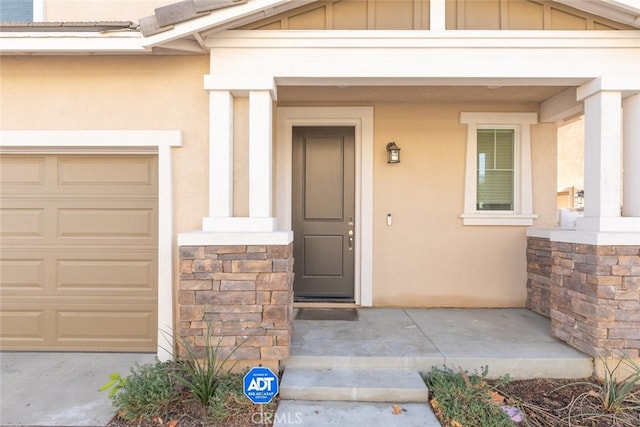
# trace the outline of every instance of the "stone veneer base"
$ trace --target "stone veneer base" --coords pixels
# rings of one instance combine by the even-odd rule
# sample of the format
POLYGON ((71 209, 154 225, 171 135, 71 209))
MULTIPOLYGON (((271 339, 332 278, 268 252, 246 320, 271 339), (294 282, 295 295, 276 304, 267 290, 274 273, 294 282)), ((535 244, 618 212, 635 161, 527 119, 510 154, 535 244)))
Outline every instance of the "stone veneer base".
POLYGON ((187 343, 200 354, 204 352, 206 334, 210 332, 212 344, 219 345, 219 356, 223 358, 234 351, 229 360, 252 361, 264 361, 269 365, 288 358, 292 331, 293 289, 293 271, 292 244, 284 245, 229 245, 180 246, 179 250, 180 258, 180 282, 178 294, 179 311, 178 316, 178 353, 183 357, 188 355, 179 343, 187 343))
POLYGON ((553 335, 593 357, 623 357, 638 358, 640 354, 640 245, 597 245, 557 242, 546 239, 529 237, 527 255, 528 267, 528 290, 527 307, 539 313, 550 317, 553 335))

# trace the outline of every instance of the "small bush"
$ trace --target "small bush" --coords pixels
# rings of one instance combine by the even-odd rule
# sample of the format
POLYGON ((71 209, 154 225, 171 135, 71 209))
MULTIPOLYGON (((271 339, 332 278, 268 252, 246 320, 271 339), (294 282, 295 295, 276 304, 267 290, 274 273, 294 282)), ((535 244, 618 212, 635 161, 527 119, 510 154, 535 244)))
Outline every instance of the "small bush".
POLYGON ((615 413, 626 410, 636 410, 640 409, 640 366, 632 360, 628 358, 620 358, 612 368, 604 358, 603 362, 605 372, 602 386, 600 390, 600 397, 603 409, 608 412, 615 413), (626 367, 631 373, 621 380, 618 380, 618 375, 620 368, 626 367))
POLYGON ((113 404, 119 411, 119 416, 127 421, 140 418, 150 419, 157 416, 161 418, 165 416, 170 403, 178 394, 172 372, 168 363, 157 362, 141 365, 137 364, 131 369, 131 373, 119 387, 116 393, 110 396, 113 404))
POLYGON ((205 412, 215 396, 222 379, 229 374, 235 366, 235 363, 227 368, 224 367, 233 353, 239 348, 239 345, 234 346, 231 352, 225 357, 221 357, 219 353, 220 347, 220 338, 214 346, 209 328, 207 328, 207 332, 204 338, 204 343, 203 354, 186 340, 182 339, 181 342, 189 358, 178 361, 179 368, 176 373, 176 379, 188 389, 192 394, 201 404, 205 412))
POLYGON ((437 413, 451 426, 513 427, 513 423, 509 416, 502 410, 492 396, 493 389, 486 381, 488 370, 485 366, 481 373, 470 374, 464 370, 456 372, 447 368, 434 368, 427 375, 425 380, 432 394, 431 403, 437 413))

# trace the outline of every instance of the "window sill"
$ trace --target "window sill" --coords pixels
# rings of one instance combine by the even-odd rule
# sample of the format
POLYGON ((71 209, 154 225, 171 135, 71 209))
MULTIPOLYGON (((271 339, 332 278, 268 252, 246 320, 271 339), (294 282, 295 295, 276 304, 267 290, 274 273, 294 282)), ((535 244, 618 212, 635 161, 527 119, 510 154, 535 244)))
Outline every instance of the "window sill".
POLYGON ((533 226, 533 220, 539 216, 535 214, 525 214, 503 213, 464 213, 459 216, 463 221, 463 225, 473 225, 496 226, 533 226))

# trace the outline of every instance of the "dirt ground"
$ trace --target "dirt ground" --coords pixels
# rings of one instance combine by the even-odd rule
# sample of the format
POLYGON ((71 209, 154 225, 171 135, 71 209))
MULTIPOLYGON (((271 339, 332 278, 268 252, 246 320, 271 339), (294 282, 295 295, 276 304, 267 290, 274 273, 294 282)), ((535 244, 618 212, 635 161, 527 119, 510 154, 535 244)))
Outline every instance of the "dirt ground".
POLYGON ((619 411, 605 411, 603 408, 601 383, 593 379, 572 380, 554 379, 530 379, 509 382, 499 388, 500 393, 505 396, 507 403, 522 408, 525 414, 525 421, 520 425, 539 427, 543 426, 556 427, 568 426, 577 427, 603 427, 607 426, 618 427, 635 427, 640 426, 640 411, 638 407, 619 411))

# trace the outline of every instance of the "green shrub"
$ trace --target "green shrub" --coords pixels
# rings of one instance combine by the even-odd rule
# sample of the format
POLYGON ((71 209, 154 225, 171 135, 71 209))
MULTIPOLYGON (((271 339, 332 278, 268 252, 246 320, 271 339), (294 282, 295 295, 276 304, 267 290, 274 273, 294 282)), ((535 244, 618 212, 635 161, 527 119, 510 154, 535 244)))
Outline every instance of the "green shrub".
POLYGON ((187 354, 188 358, 177 361, 179 367, 176 371, 176 379, 187 388, 196 399, 201 403, 204 413, 214 398, 223 378, 229 375, 236 364, 226 367, 228 361, 235 351, 239 348, 240 344, 234 346, 230 352, 223 358, 220 354, 220 348, 221 336, 214 346, 210 332, 210 328, 207 328, 207 332, 204 337, 204 349, 199 349, 183 338, 180 341, 187 354))
POLYGON ((119 385, 116 393, 111 396, 113 405, 118 409, 120 417, 127 420, 131 420, 140 418, 149 419, 157 416, 162 417, 166 416, 170 402, 178 396, 172 371, 169 364, 157 361, 142 365, 136 364, 131 370, 131 374, 119 385))
POLYGON ((439 369, 434 367, 426 376, 425 380, 432 394, 431 404, 450 425, 459 426, 506 427, 513 427, 513 423, 492 397, 491 393, 493 389, 486 381, 488 370, 485 366, 481 373, 470 374, 464 370, 456 372, 448 368, 439 369))
POLYGON ((613 367, 610 367, 607 360, 603 359, 604 374, 603 383, 600 392, 600 398, 602 401, 602 406, 605 411, 614 413, 626 410, 636 410, 640 409, 640 366, 631 359, 623 357, 619 359, 613 367), (630 373, 623 380, 618 380, 618 371, 625 366, 630 373))

